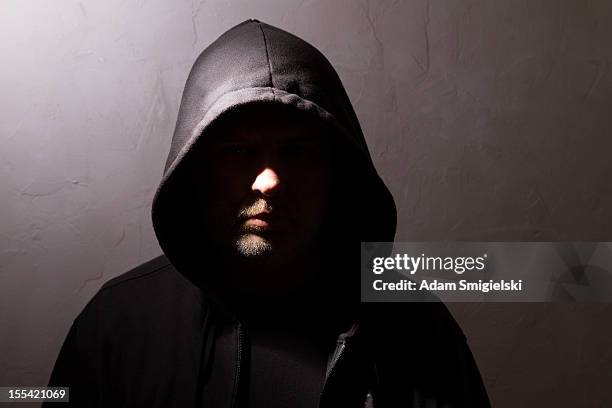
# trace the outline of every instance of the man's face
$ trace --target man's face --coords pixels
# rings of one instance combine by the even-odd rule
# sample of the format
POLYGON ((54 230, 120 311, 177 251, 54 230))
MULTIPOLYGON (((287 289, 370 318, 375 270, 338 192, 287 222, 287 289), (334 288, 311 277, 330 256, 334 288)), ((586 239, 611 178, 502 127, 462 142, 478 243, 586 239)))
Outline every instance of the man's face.
POLYGON ((257 107, 223 120, 206 150, 204 169, 198 191, 199 202, 205 211, 204 221, 210 236, 215 244, 246 261, 266 261, 268 265, 284 266, 299 258, 315 240, 323 221, 328 203, 331 176, 330 153, 322 127, 303 118, 266 107, 257 107))

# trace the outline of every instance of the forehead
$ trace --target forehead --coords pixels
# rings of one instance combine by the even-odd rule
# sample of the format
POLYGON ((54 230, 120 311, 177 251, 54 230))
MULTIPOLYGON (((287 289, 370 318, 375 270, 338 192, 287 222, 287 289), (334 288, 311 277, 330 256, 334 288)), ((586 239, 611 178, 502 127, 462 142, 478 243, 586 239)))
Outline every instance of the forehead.
POLYGON ((320 120, 310 115, 285 108, 262 105, 244 108, 227 114, 220 118, 215 131, 215 141, 220 142, 242 141, 251 142, 279 142, 300 140, 301 141, 321 141, 328 127, 320 120))

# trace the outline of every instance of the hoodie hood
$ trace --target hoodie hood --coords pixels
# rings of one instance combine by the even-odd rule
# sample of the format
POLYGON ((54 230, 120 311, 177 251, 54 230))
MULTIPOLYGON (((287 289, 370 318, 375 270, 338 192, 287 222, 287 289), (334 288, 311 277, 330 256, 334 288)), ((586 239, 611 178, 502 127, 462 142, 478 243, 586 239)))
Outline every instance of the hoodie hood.
MULTIPOLYGON (((359 241, 392 241, 395 233, 396 211, 393 198, 374 168, 361 127, 339 77, 327 59, 314 47, 296 36, 273 26, 251 19, 232 28, 223 34, 200 54, 190 72, 184 90, 174 133, 162 180, 155 195, 152 208, 153 226, 161 248, 177 269, 194 283, 200 285, 202 278, 199 272, 210 263, 198 242, 202 243, 201 228, 194 227, 194 197, 191 186, 197 177, 186 163, 198 157, 197 148, 209 135, 207 131, 225 114, 250 104, 272 104, 299 111, 329 126, 338 154, 334 157, 335 167, 341 169, 342 183, 336 183, 334 194, 338 202, 336 206, 346 219, 345 225, 353 225, 352 230, 338 228, 339 234, 333 239, 350 242, 350 248, 359 252, 359 241), (359 216, 358 226, 350 220, 351 216, 359 216)), ((359 259, 356 251, 354 258, 359 259)))

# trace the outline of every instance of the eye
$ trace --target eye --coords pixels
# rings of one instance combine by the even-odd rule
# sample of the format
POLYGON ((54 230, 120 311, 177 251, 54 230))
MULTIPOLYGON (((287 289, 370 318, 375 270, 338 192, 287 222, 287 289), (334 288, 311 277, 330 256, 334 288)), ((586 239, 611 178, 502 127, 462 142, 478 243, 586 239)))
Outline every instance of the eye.
POLYGON ((282 145, 280 151, 281 155, 287 158, 305 160, 317 160, 321 158, 323 154, 323 149, 321 144, 314 141, 308 141, 296 141, 288 143, 282 145))
POLYGON ((239 144, 229 144, 221 146, 220 153, 224 156, 231 156, 240 157, 252 155, 254 153, 254 149, 250 146, 243 144, 239 144))
POLYGON ((297 142, 293 142, 295 143, 289 143, 282 146, 281 150, 282 154, 292 156, 299 156, 303 155, 306 151, 307 146, 303 143, 297 142))

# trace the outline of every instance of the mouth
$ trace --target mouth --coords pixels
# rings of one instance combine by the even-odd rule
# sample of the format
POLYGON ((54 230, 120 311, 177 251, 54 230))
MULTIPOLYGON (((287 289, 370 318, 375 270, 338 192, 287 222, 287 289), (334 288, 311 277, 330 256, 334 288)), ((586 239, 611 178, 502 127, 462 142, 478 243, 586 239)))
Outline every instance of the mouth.
POLYGON ((289 218, 282 216, 274 215, 270 213, 261 213, 249 217, 244 221, 243 226, 247 231, 252 232, 273 232, 280 231, 287 228, 289 225, 289 218))
POLYGON ((258 227, 264 229, 268 228, 270 225, 269 220, 264 219, 257 217, 253 217, 251 218, 250 218, 245 221, 245 225, 258 227))

